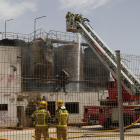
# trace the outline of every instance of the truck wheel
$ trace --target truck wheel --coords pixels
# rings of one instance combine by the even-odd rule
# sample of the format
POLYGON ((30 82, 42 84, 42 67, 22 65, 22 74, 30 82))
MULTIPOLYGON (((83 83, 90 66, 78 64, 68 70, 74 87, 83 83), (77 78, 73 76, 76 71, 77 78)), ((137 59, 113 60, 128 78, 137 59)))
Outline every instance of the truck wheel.
POLYGON ((132 124, 133 119, 132 118, 130 115, 126 115, 125 117, 124 115, 124 126, 128 126, 128 125, 132 124))
POLYGON ((88 125, 92 125, 93 124, 89 121, 91 120, 88 120, 88 125))

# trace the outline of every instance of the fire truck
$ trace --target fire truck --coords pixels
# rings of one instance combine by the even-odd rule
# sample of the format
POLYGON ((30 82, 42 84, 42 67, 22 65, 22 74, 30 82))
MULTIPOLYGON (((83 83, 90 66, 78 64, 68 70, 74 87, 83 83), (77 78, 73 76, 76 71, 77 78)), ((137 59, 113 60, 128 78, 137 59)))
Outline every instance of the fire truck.
MULTIPOLYGON (((106 81, 105 84, 105 88, 107 89, 108 97, 105 99, 100 99, 100 105, 98 106, 84 106, 84 117, 83 121, 86 122, 96 123, 101 125, 107 128, 111 126, 109 125, 117 124, 119 119, 118 106, 118 100, 117 77, 117 59, 115 55, 111 50, 104 42, 96 33, 93 29, 88 22, 89 22, 89 20, 80 16, 80 21, 78 18, 74 19, 72 18, 74 17, 69 16, 69 18, 66 18, 66 28, 67 32, 69 32, 80 33, 80 34, 88 44, 101 61, 107 68, 110 72, 112 76, 114 79, 114 81, 106 81)), ((122 61, 121 62, 121 77, 122 93, 122 97, 123 103, 128 103, 133 102, 137 100, 140 100, 140 82, 138 78, 126 67, 122 61)), ((140 106, 136 105, 123 105, 123 109, 124 123, 125 126, 130 124, 136 120, 140 117, 140 106)))
MULTIPOLYGON (((100 103, 100 106, 84 106, 84 111, 83 115, 84 119, 81 121, 86 122, 89 124, 97 124, 101 125, 105 128, 109 128, 111 125, 116 126, 118 126, 119 121, 118 98, 117 84, 117 80, 115 78, 115 81, 107 81, 105 82, 105 86, 108 92, 108 97, 105 99, 99 99, 100 103)), ((127 126, 131 124, 137 120, 140 116, 140 106, 138 105, 123 105, 123 112, 124 122, 124 126, 127 126)), ((122 98, 124 103, 130 102, 134 101, 135 97, 127 93, 127 91, 122 87, 122 98)))

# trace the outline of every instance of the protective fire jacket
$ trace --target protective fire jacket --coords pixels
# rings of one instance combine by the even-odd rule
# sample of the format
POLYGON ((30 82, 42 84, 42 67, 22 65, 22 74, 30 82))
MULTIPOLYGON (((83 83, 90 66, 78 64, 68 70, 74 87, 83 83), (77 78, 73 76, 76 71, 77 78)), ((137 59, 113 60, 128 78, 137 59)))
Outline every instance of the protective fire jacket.
POLYGON ((67 110, 63 110, 59 109, 61 110, 56 111, 56 127, 67 127, 68 122, 69 114, 67 110), (58 120, 58 121, 57 122, 57 120, 58 120))
POLYGON ((35 125, 38 126, 49 126, 50 124, 51 117, 49 111, 47 111, 44 109, 40 109, 36 111, 32 114, 32 116, 31 117, 35 119, 35 125))

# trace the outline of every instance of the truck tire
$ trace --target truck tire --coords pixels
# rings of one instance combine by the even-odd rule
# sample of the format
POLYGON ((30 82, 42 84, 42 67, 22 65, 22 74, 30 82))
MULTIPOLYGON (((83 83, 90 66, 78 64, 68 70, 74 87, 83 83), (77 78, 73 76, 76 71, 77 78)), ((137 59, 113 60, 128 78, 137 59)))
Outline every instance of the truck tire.
POLYGON ((124 117, 124 126, 128 126, 128 125, 132 124, 133 120, 132 116, 128 114, 124 115, 123 119, 124 117))
POLYGON ((90 125, 91 125, 90 121, 89 119, 87 124, 90 125))
POLYGON ((88 121, 89 125, 95 125, 96 124, 95 121, 98 120, 98 116, 96 115, 90 115, 90 117, 88 121), (92 121, 92 122, 91 123, 91 121, 92 121), (93 121, 94 121, 94 122, 93 123, 93 121))

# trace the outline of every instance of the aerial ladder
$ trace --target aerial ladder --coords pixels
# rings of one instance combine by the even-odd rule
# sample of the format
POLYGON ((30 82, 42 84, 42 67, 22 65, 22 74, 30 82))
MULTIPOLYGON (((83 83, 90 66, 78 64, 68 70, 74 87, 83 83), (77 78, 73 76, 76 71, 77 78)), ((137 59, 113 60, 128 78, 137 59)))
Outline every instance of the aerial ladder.
MULTIPOLYGON (((116 80, 117 78, 117 59, 115 55, 111 50, 104 42, 96 33, 93 29, 89 24, 89 20, 81 17, 81 20, 79 21, 74 19, 72 23, 71 21, 72 21, 71 19, 69 20, 66 19, 66 28, 67 32, 69 32, 80 33, 81 35, 89 45, 101 61, 107 68, 111 73, 114 79, 116 80)), ((136 76, 126 67, 122 61, 121 62, 121 81, 123 89, 123 92, 129 97, 126 97, 125 101, 132 101, 140 99, 140 82, 136 76)))

